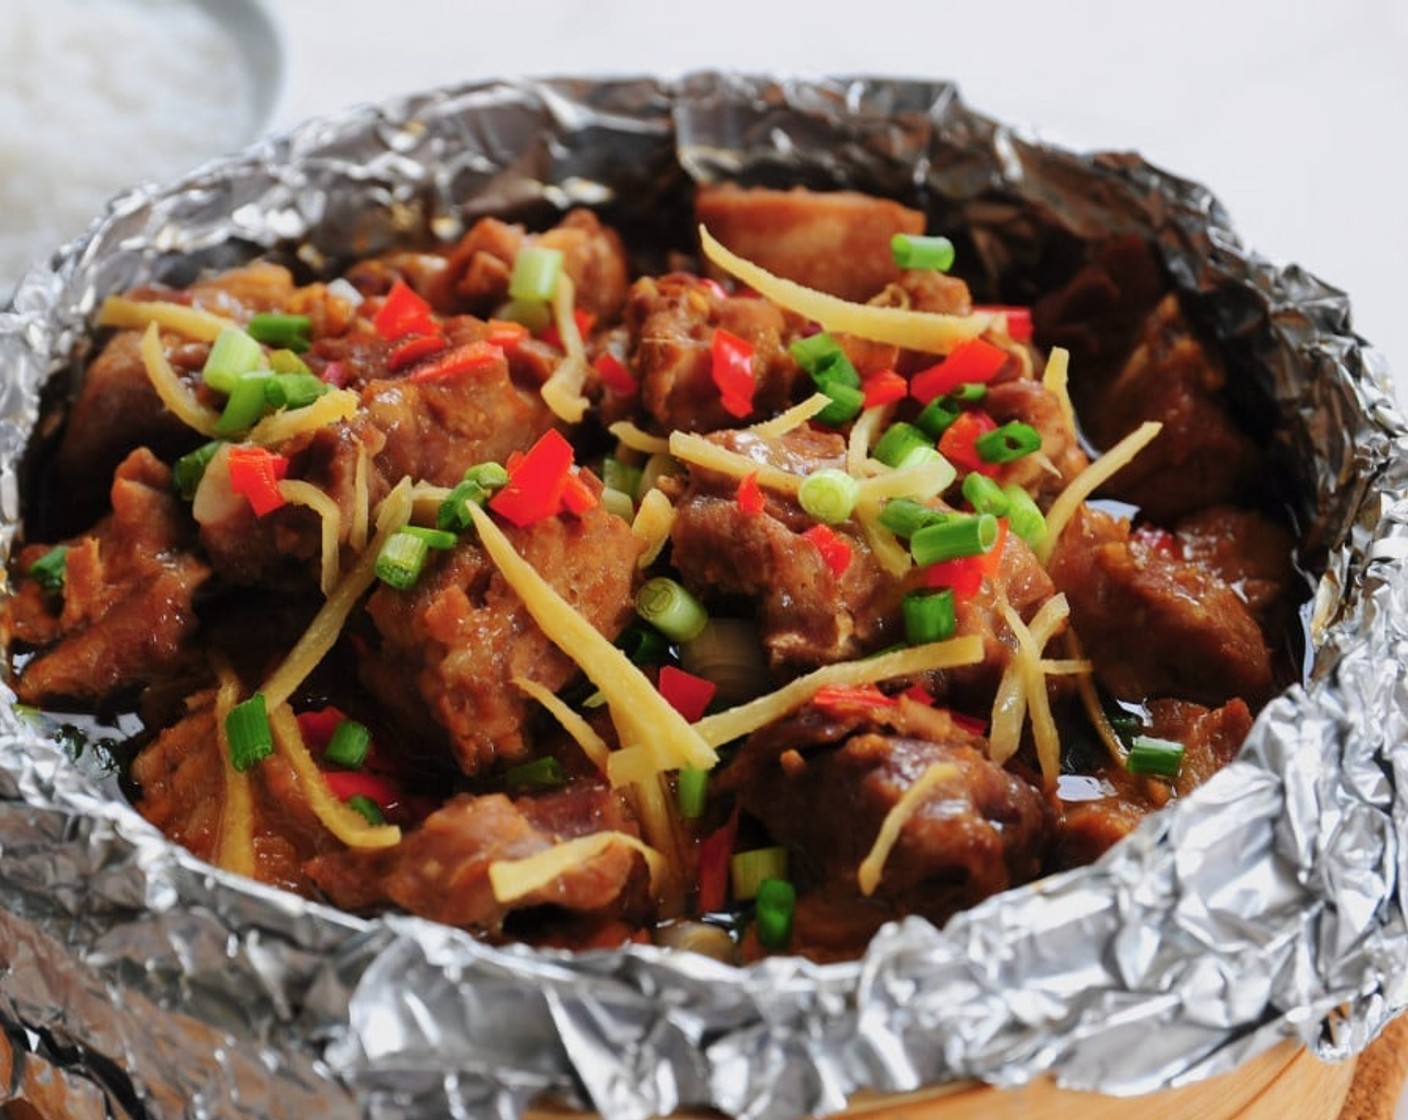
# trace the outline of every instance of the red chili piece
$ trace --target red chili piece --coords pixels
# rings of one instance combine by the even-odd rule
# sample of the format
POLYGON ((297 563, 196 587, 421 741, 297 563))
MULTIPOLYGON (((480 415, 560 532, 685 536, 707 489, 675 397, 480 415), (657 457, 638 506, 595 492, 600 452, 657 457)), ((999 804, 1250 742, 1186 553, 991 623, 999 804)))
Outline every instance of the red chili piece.
POLYGON ((623 363, 609 352, 603 352, 592 363, 593 368, 602 384, 610 391, 621 396, 633 396, 638 392, 639 386, 637 380, 623 363))
POLYGON ((1006 315, 1008 336, 1016 342, 1030 342, 1033 336, 1033 322, 1030 308, 1006 305, 973 306, 973 313, 1006 315))
POLYGON ((998 522, 998 534, 994 546, 986 553, 974 558, 982 575, 989 579, 995 579, 1000 571, 1003 555, 1009 533, 1009 521, 1005 518, 1000 518, 998 522))
POLYGON ((835 533, 829 526, 818 524, 800 535, 811 542, 818 550, 823 560, 836 578, 840 580, 849 566, 852 555, 852 549, 850 543, 835 533))
POLYGON ((897 706, 897 700, 885 694, 876 686, 872 684, 860 686, 823 686, 813 695, 812 704, 830 714, 840 714, 857 709, 883 709, 897 706))
POLYGON ((725 824, 702 839, 699 844, 698 873, 698 908, 701 913, 709 913, 722 910, 727 902, 729 879, 729 868, 738 830, 738 813, 736 809, 725 824))
POLYGON ((250 445, 240 445, 229 448, 227 462, 231 488, 234 493, 245 496, 256 516, 262 517, 284 505, 285 500, 278 488, 278 482, 286 475, 289 464, 287 457, 275 454, 262 447, 250 445))
POLYGON ((372 320, 374 328, 383 339, 394 342, 410 334, 431 335, 437 333, 438 329, 429 304, 399 277, 386 296, 381 307, 372 320))
POLYGON ((391 781, 379 775, 361 771, 328 770, 323 772, 323 777, 334 796, 343 801, 359 794, 373 800, 384 812, 402 801, 402 794, 391 781))
MULTIPOLYGON (((582 309, 573 309, 573 317, 581 338, 586 339, 594 326, 596 319, 595 315, 582 309)), ((565 352, 566 348, 556 324, 554 322, 540 332, 539 339, 565 352)))
POLYGON ((302 738, 307 746, 316 750, 324 748, 330 740, 337 726, 348 717, 334 706, 329 706, 317 711, 306 711, 297 714, 296 718, 302 738))
POLYGON ((737 492, 737 502, 742 511, 748 514, 759 514, 763 512, 765 504, 764 496, 758 482, 757 472, 752 472, 740 481, 737 492))
POLYGON ((320 376, 323 381, 334 388, 344 388, 348 379, 348 370, 344 363, 335 360, 327 363, 320 376))
POLYGON ((981 588, 984 573, 977 557, 965 557, 929 565, 922 571, 922 578, 924 587, 934 589, 951 588, 956 599, 965 600, 974 596, 981 588))
POLYGON ((991 380, 1007 362, 1010 356, 1008 352, 980 338, 973 338, 958 345, 943 361, 914 375, 910 383, 910 394, 923 405, 951 393, 963 384, 985 383, 991 380))
POLYGON ((523 527, 557 514, 561 506, 573 462, 573 446, 555 429, 551 429, 540 437, 515 465, 506 464, 510 481, 489 500, 489 508, 516 526, 523 527))
POLYGON ((862 386, 864 397, 864 407, 868 409, 902 400, 909 394, 909 384, 903 377, 891 369, 883 369, 864 379, 862 386))
POLYGON ((979 410, 968 410, 961 413, 940 438, 938 449, 957 469, 965 471, 976 471, 990 477, 998 472, 1000 464, 988 463, 982 459, 975 446, 977 438, 985 433, 996 429, 997 425, 986 413, 979 410))
POLYGON ((719 390, 723 407, 732 417, 743 418, 752 412, 756 381, 753 366, 754 347, 750 342, 720 328, 715 330, 711 346, 711 376, 719 390))
POLYGON ((660 669, 657 688, 662 697, 688 722, 693 723, 702 718, 715 694, 717 685, 713 682, 667 664, 660 669))
POLYGON ((978 736, 986 736, 988 731, 988 721, 949 709, 948 713, 953 723, 961 729, 978 736))
POLYGON ((437 335, 411 335, 394 345, 388 357, 387 363, 388 371, 397 372, 426 358, 444 351, 447 345, 443 337, 437 335))
POLYGON ((529 337, 530 333, 524 325, 508 320, 490 319, 487 324, 488 330, 484 340, 505 350, 510 350, 529 337))
POLYGON ((447 381, 507 360, 504 351, 496 345, 485 341, 477 341, 456 347, 421 365, 409 376, 409 380, 418 383, 447 381))
POLYGON ((597 493, 581 476, 580 468, 573 468, 568 474, 562 497, 562 506, 576 517, 581 517, 601 503, 597 493))

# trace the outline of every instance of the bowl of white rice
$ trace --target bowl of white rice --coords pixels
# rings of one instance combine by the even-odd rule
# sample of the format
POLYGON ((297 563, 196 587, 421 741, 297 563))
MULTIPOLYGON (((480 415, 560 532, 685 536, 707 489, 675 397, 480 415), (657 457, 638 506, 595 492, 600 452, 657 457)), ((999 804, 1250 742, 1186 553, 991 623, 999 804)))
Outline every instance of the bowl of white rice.
POLYGON ((171 179, 214 157, 236 150, 259 135, 276 113, 284 79, 284 52, 276 20, 259 0, 4 0, 4 33, 0 37, 0 305, 24 273, 85 229, 110 195, 137 182, 171 179))

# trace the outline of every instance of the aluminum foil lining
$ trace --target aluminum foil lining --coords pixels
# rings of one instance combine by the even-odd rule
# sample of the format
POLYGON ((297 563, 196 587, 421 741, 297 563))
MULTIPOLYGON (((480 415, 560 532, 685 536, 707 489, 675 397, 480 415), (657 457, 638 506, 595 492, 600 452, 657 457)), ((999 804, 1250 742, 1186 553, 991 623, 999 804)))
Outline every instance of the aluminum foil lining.
POLYGON ((917 919, 883 930, 860 962, 827 967, 774 958, 744 970, 649 947, 576 955, 486 947, 461 932, 403 916, 364 921, 211 869, 159 836, 96 774, 0 705, 0 1019, 15 1057, 4 1093, 64 1090, 70 1115, 101 1117, 512 1117, 543 1094, 623 1120, 703 1105, 760 1120, 839 1110, 856 1090, 900 1091, 969 1077, 1011 1087, 1050 1072, 1063 1085, 1129 1095, 1217 1074, 1288 1037, 1333 1060, 1356 1053, 1408 1000, 1408 795, 1408 683, 1401 651, 1408 649, 1408 439, 1379 356, 1352 333, 1346 297, 1298 268, 1278 269, 1243 247, 1211 193, 1125 154, 1073 155, 969 110, 950 84, 872 79, 796 80, 704 73, 659 80, 491 82, 441 90, 309 123, 170 187, 140 187, 116 199, 87 235, 25 278, 0 321, 0 505, 6 547, 17 529, 17 466, 46 380, 75 376, 94 306, 109 292, 149 279, 173 282, 290 243, 315 264, 457 231, 482 212, 530 215, 586 203, 632 233, 685 243, 690 183, 719 178, 879 190, 927 208, 934 228, 954 231, 983 296, 1030 297, 1029 271, 1044 244, 1128 230, 1153 238, 1186 301, 1221 338, 1235 376, 1255 385, 1278 415, 1276 443, 1299 494, 1305 561, 1318 575, 1306 679, 1263 711, 1240 758, 1192 797, 1152 818, 1097 865, 993 898, 939 930, 917 919))

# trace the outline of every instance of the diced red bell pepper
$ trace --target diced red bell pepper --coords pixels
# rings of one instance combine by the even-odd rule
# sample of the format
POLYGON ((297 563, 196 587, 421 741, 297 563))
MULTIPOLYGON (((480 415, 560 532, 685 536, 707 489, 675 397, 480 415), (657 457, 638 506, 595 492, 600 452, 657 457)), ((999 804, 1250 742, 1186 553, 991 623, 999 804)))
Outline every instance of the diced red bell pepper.
POLYGON ((578 467, 569 471, 562 495, 562 503, 565 509, 577 517, 581 517, 601 503, 598 494, 582 477, 578 467))
POLYGON ((727 902, 730 874, 730 862, 736 842, 738 827, 738 813, 736 809, 726 823, 700 841, 698 852, 698 889, 697 902, 700 913, 709 913, 722 910, 727 902))
POLYGON ((657 687, 662 697, 688 722, 693 723, 703 717, 716 692, 716 683, 672 666, 667 665, 660 668, 657 687))
POLYGON ((358 795, 368 797, 385 811, 400 803, 403 795, 393 782, 380 775, 363 771, 331 770, 323 772, 323 777, 334 796, 343 801, 358 795))
POLYGON ((848 541, 834 532, 828 525, 818 524, 800 535, 811 542, 818 550, 823 560, 837 579, 842 578, 849 566, 852 556, 852 547, 848 541))
POLYGON ((245 496, 256 516, 262 517, 285 505, 285 499, 279 491, 278 482, 286 476, 289 465, 288 458, 255 445, 240 445, 229 447, 227 462, 231 488, 234 493, 245 496))
POLYGON ((548 429, 516 463, 511 460, 506 465, 510 480, 488 502, 492 510, 519 528, 558 514, 573 464, 574 451, 570 443, 555 429, 548 429))
POLYGON ((481 340, 458 346, 419 366, 409 375, 409 380, 417 383, 442 382, 507 361, 503 349, 486 341, 481 340))
POLYGON ((754 348, 752 344, 720 327, 715 330, 710 350, 711 376, 719 390, 723 408, 732 416, 742 418, 751 414, 757 384, 753 368, 754 348))
POLYGON ((740 481, 737 491, 737 503, 744 513, 751 514, 759 514, 763 512, 765 505, 765 500, 755 471, 746 476, 740 481))
POLYGON ((633 396, 639 391, 639 384, 628 368, 610 352, 603 352, 591 363, 600 381, 608 390, 621 396, 633 396))
POLYGON ((882 369, 864 379, 862 386, 864 397, 864 407, 868 409, 902 400, 909 394, 909 385, 905 378, 891 369, 882 369))
POLYGON ((960 471, 975 471, 990 477, 997 473, 1000 465, 984 461, 979 454, 975 445, 978 438, 985 433, 996 429, 997 425, 986 413, 979 410, 964 410, 943 433, 938 444, 938 450, 960 471))
POLYGON ((333 705, 320 710, 297 713, 296 718, 302 738, 307 746, 314 750, 319 751, 327 745, 338 725, 347 719, 346 715, 333 705))
MULTIPOLYGON (((580 308, 574 308, 573 315, 580 337, 585 340, 589 335, 596 321, 595 315, 580 308)), ((557 325, 553 323, 539 332, 539 339, 563 351, 566 349, 557 325)))
POLYGON ((441 335, 417 335, 408 336, 395 344, 388 355, 387 366, 391 372, 397 372, 426 358, 444 351, 448 345, 441 335))
POLYGON ((859 686, 824 686, 816 691, 812 699, 812 705, 832 714, 842 714, 860 709, 885 709, 897 706, 897 700, 885 694, 876 686, 872 684, 859 686))
POLYGON ((410 334, 429 335, 436 334, 438 330, 429 303, 399 277, 393 285, 372 320, 374 328, 383 339, 394 342, 410 334))
POLYGON ((980 338, 973 338, 960 343, 943 361, 914 375, 910 382, 910 394, 923 405, 951 393, 963 384, 989 382, 1010 359, 1008 352, 980 338))
POLYGON ((1033 336, 1033 322, 1030 308, 1006 305, 973 306, 974 313, 1005 315, 1007 322, 1007 333, 1010 338, 1019 342, 1030 342, 1033 336))
POLYGON ((963 557, 929 565, 922 572, 923 585, 927 588, 936 589, 951 588, 957 601, 971 598, 980 590, 984 574, 977 557, 963 557))

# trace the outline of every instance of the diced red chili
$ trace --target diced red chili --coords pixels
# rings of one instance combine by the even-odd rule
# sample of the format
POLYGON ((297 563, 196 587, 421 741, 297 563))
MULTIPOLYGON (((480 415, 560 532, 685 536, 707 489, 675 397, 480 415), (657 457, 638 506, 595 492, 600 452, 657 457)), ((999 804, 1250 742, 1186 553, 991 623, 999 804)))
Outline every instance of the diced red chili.
POLYGON ((852 547, 848 541, 834 532, 829 526, 819 523, 800 535, 817 548, 823 560, 837 579, 842 578, 849 566, 852 556, 852 547))
MULTIPOLYGON (((583 309, 577 308, 573 310, 573 315, 580 337, 584 340, 588 337, 596 321, 595 315, 583 309)), ((566 347, 557 326, 554 322, 542 330, 539 334, 541 340, 565 352, 566 347)))
POLYGON ((348 379, 348 370, 344 363, 335 360, 327 363, 320 376, 325 383, 335 388, 344 388, 348 379))
POLYGON ((812 705, 830 714, 841 714, 858 709, 883 709, 897 706, 897 700, 885 694, 876 686, 872 684, 859 686, 824 686, 816 691, 812 699, 812 705))
POLYGON ((368 797, 385 811, 398 804, 402 799, 402 794, 390 780, 380 775, 364 771, 330 770, 323 772, 323 777, 334 796, 343 801, 358 795, 368 797))
POLYGON ((503 350, 499 346, 481 340, 456 347, 419 366, 410 375, 409 380, 418 383, 447 381, 507 360, 503 350))
POLYGON ((488 501, 492 510, 518 527, 524 527, 556 514, 560 509, 573 462, 573 447, 556 429, 549 429, 515 463, 511 454, 506 465, 510 481, 488 501))
POLYGON ((348 717, 333 705, 316 711, 306 711, 297 714, 296 718, 302 738, 307 746, 315 750, 320 750, 327 745, 338 725, 348 717))
POLYGON ((863 380, 864 408, 872 408, 902 400, 909 394, 909 385, 906 379, 891 369, 881 369, 863 380))
POLYGON ((1151 550, 1160 553, 1173 560, 1181 560, 1185 558, 1181 542, 1175 535, 1164 529, 1155 526, 1143 525, 1133 529, 1132 537, 1151 550))
POLYGON ((738 832, 738 813, 736 809, 726 823, 700 840, 698 852, 698 908, 701 913, 710 913, 722 910, 726 904, 728 895, 730 863, 738 832))
POLYGON ((506 350, 511 350, 531 335, 528 328, 522 324, 510 320, 490 319, 487 324, 488 332, 483 340, 506 350))
POLYGON ((1030 308, 1006 305, 973 306, 974 313, 991 314, 1001 314, 1006 316, 1008 336, 1016 342, 1030 342, 1033 336, 1033 322, 1030 308))
POLYGON ((905 689, 901 695, 917 703, 931 707, 935 704, 935 698, 931 692, 921 684, 916 683, 905 689))
POLYGON ((636 379, 625 365, 611 353, 603 352, 591 363, 600 381, 608 390, 621 396, 633 396, 638 392, 639 386, 636 379))
POLYGON ((721 300, 728 298, 728 294, 724 288, 716 281, 711 278, 706 277, 699 281, 700 285, 717 298, 721 300))
POLYGON ((922 571, 922 580, 925 587, 934 589, 947 588, 952 589, 957 600, 965 600, 971 598, 980 590, 984 574, 978 557, 963 557, 929 565, 922 571))
POLYGON ((387 366, 390 371, 397 372, 426 358, 444 351, 448 345, 442 336, 436 335, 410 335, 395 344, 388 357, 387 366))
POLYGON ((256 516, 262 517, 284 505, 286 501, 279 491, 278 482, 286 476, 290 460, 261 447, 250 444, 229 447, 227 462, 232 492, 246 497, 256 516))
POLYGON ((988 552, 974 558, 983 576, 989 579, 995 579, 999 573, 1009 531, 1009 521, 1005 518, 1000 518, 998 522, 998 534, 995 544, 988 552))
POLYGON ((1008 352, 980 338, 973 338, 959 344, 943 361, 914 375, 910 382, 910 394, 923 405, 951 393, 963 384, 985 383, 991 380, 1009 360, 1008 352))
POLYGON ((945 430, 939 441, 938 449, 959 471, 976 471, 990 477, 998 472, 1000 465, 984 461, 978 453, 975 444, 978 437, 989 431, 995 430, 997 426, 990 416, 979 410, 967 410, 960 413, 956 420, 945 430))
POLYGON ((575 516, 580 517, 601 503, 598 493, 583 479, 579 468, 575 468, 568 473, 562 496, 562 503, 565 509, 575 516))
POLYGON ((410 334, 433 335, 438 331, 429 303, 401 279, 397 278, 372 320, 374 328, 382 338, 388 341, 396 341, 410 334))
POLYGON ((758 514, 764 511, 765 501, 761 488, 758 482, 757 473, 753 472, 749 474, 740 481, 737 492, 737 501, 740 508, 747 514, 758 514))
POLYGON ((717 686, 712 681, 666 664, 660 669, 657 688, 662 697, 683 717, 691 724, 702 718, 715 694, 717 686))
POLYGON ((752 412, 754 395, 757 386, 753 366, 754 348, 752 344, 732 333, 720 328, 715 330, 711 346, 711 376, 720 393, 721 402, 725 410, 734 417, 741 418, 748 416, 752 412))
POLYGON ((949 709, 948 713, 953 723, 961 729, 978 736, 986 736, 988 731, 988 721, 949 709))

